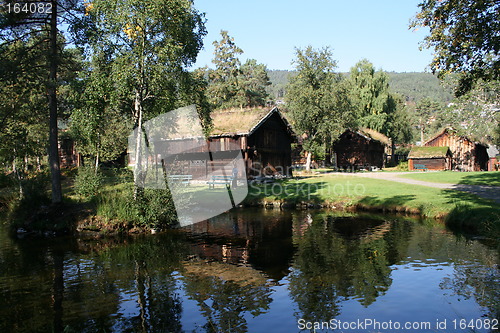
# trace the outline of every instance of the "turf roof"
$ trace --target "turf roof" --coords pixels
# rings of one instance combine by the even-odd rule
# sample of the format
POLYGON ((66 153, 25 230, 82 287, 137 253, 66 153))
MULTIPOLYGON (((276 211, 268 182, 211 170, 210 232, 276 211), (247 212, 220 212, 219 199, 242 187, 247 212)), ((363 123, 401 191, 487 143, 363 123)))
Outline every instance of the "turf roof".
POLYGON ((380 142, 387 146, 389 146, 391 145, 391 141, 388 137, 381 133, 372 129, 366 128, 360 128, 360 132, 375 140, 380 142))
POLYGON ((447 147, 413 147, 410 152, 408 156, 408 158, 444 158, 448 154, 449 148, 447 147))
POLYGON ((213 124, 213 128, 210 134, 212 136, 241 135, 249 134, 272 110, 268 108, 248 108, 240 109, 236 109, 220 110, 212 112, 211 115, 213 124))

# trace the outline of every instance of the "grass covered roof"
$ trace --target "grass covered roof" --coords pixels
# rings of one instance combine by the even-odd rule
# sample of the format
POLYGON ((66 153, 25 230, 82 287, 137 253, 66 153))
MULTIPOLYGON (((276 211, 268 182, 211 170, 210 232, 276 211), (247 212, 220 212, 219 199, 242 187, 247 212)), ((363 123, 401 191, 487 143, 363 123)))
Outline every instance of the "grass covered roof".
POLYGON ((408 156, 409 159, 428 158, 445 158, 447 155, 449 151, 449 147, 413 147, 410 152, 408 156))
POLYGON ((279 112, 277 108, 246 108, 242 109, 238 108, 233 108, 235 109, 218 110, 211 113, 213 127, 210 136, 222 136, 245 135, 251 134, 262 122, 274 112, 279 112))
POLYGON ((391 144, 391 139, 379 132, 372 129, 366 128, 360 128, 359 131, 363 134, 373 139, 382 143, 387 146, 390 146, 391 144))

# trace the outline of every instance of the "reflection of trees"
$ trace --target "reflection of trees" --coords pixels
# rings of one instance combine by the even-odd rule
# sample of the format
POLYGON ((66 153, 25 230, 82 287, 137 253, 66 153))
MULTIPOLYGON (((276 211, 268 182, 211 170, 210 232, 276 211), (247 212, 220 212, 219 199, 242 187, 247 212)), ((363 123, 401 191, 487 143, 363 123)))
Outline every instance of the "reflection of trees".
MULTIPOLYGON (((213 275, 207 262, 206 271, 201 265, 196 272, 193 268, 188 266, 183 278, 187 295, 198 303, 200 311, 207 321, 203 328, 206 332, 247 332, 247 323, 244 317, 245 313, 250 313, 255 317, 267 311, 271 302, 271 289, 265 284, 265 279, 252 276, 251 268, 239 267, 227 264, 224 270, 226 279, 213 275)), ((219 266, 217 271, 221 271, 219 266)))
POLYGON ((500 278, 499 271, 497 267, 486 266, 477 262, 468 262, 461 264, 456 264, 454 273, 452 277, 448 277, 443 280, 439 286, 443 289, 451 289, 457 295, 467 299, 474 297, 478 304, 488 309, 488 317, 492 319, 495 318, 500 318, 500 278))
POLYGON ((461 251, 453 251, 454 254, 459 253, 458 258, 464 258, 460 252, 468 252, 469 260, 458 259, 454 261, 454 271, 452 276, 444 278, 440 285, 441 288, 451 290, 453 294, 467 299, 474 298, 477 304, 488 309, 487 317, 492 318, 500 318, 500 266, 498 260, 498 252, 490 250, 476 242, 466 244, 464 241, 457 243, 456 247, 461 249, 461 251))
POLYGON ((137 302, 139 309, 138 315, 130 318, 124 318, 122 325, 122 329, 127 327, 131 330, 138 332, 182 332, 182 327, 180 322, 182 311, 182 303, 180 298, 176 291, 177 288, 175 278, 170 274, 159 274, 156 270, 149 272, 147 261, 134 261, 134 273, 135 287, 137 291, 137 302))
POLYGON ((132 309, 137 314, 133 316, 125 316, 120 312, 114 323, 114 329, 120 331, 149 332, 182 332, 182 326, 180 321, 182 313, 182 301, 177 291, 176 278, 174 273, 178 268, 181 260, 185 255, 185 246, 182 238, 177 234, 172 233, 151 237, 146 237, 136 242, 113 249, 100 256, 114 266, 107 268, 112 276, 111 281, 117 290, 116 294, 122 296, 119 291, 123 290, 133 294, 136 306, 132 309))
POLYGON ((0 230, 0 299, 3 299, 0 303, 0 331, 3 332, 62 331, 63 319, 64 272, 65 268, 64 257, 64 251, 55 244, 37 240, 31 240, 14 241, 8 238, 4 230, 0 230))
POLYGON ((0 297, 5 301, 0 304, 0 331, 5 332, 13 331, 26 332, 36 331, 45 332, 104 332, 115 331, 148 332, 153 331, 178 332, 182 330, 180 319, 182 312, 181 302, 174 274, 186 254, 183 238, 174 234, 136 239, 114 240, 101 240, 97 242, 87 242, 85 248, 87 254, 80 254, 76 242, 49 241, 30 240, 9 244, 9 247, 0 247, 0 264, 4 267, 9 267, 9 271, 0 270, 0 297), (98 249, 97 253, 92 251, 98 249))
MULTIPOLYGON (((290 276, 290 292, 293 298, 298 305, 304 319, 314 321, 327 321, 340 313, 338 302, 351 297, 356 297, 364 306, 368 306, 375 301, 376 297, 385 292, 391 283, 389 263, 387 259, 388 247, 386 240, 381 235, 373 238, 367 237, 345 237, 336 230, 335 219, 327 219, 313 222, 301 237, 297 239, 298 249, 294 269, 290 276)), ((355 219, 350 223, 358 223, 355 219)))

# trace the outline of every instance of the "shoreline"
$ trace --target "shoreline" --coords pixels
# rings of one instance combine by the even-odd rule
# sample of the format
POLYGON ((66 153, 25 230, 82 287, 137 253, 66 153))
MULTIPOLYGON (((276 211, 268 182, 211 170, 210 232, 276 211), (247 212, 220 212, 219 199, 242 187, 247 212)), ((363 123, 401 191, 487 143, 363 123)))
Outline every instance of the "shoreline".
MULTIPOLYGON (((62 204, 57 206, 43 206, 31 216, 29 220, 22 223, 11 223, 11 231, 17 238, 34 237, 52 238, 66 236, 88 236, 92 238, 100 238, 110 236, 153 234, 163 231, 145 226, 139 226, 124 221, 108 220, 86 208, 84 204, 62 204)), ((431 217, 424 215, 416 208, 401 206, 396 207, 380 206, 371 206, 358 203, 353 205, 344 200, 332 202, 326 201, 320 203, 312 201, 302 201, 298 203, 287 202, 286 200, 257 200, 249 201, 245 200, 243 204, 239 205, 236 209, 256 208, 257 207, 270 209, 291 210, 322 210, 357 212, 371 212, 381 214, 396 214, 416 218, 432 218, 438 221, 443 221, 446 215, 431 217)))
MULTIPOLYGON (((336 211, 360 212, 371 212, 379 214, 395 214, 422 219, 433 219, 444 223, 451 229, 471 234, 500 238, 500 206, 494 202, 469 193, 448 189, 440 189, 417 185, 408 188, 408 184, 387 180, 327 174, 315 176, 280 180, 270 184, 250 184, 248 195, 238 207, 259 207, 289 210, 324 209, 336 211)), ((68 196, 64 204, 53 206, 47 203, 36 208, 33 202, 4 206, 8 222, 14 235, 36 234, 49 237, 72 234, 117 235, 154 233, 175 227, 175 212, 173 205, 171 211, 167 213, 165 223, 158 224, 153 221, 136 219, 133 214, 121 215, 116 213, 130 208, 130 187, 126 183, 108 184, 94 199, 83 201, 68 196)), ((168 197, 147 196, 144 201, 145 207, 162 210, 165 205, 158 203, 168 197)))

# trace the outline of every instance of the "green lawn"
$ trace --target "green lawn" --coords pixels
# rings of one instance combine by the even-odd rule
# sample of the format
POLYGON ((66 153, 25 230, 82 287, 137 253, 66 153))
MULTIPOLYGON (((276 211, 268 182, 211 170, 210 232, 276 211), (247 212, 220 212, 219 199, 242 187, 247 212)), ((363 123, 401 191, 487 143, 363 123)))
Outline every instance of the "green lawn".
POLYGON ((472 185, 485 185, 500 186, 500 172, 462 172, 444 171, 439 172, 418 172, 410 174, 400 175, 399 177, 432 182, 441 183, 461 184, 472 185))
POLYGON ((351 205, 361 204, 360 205, 400 209, 406 206, 410 210, 430 217, 443 216, 458 206, 466 205, 476 209, 486 210, 500 214, 500 205, 478 197, 472 194, 451 190, 444 190, 422 186, 411 185, 383 180, 339 175, 323 175, 297 180, 287 180, 279 183, 255 186, 250 186, 248 200, 281 201, 295 203, 303 201, 317 203, 328 202, 332 203, 341 202, 351 205))

